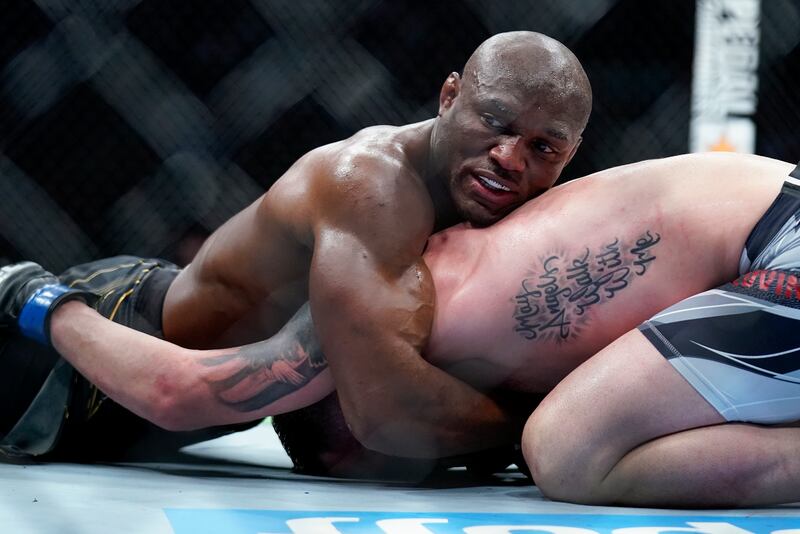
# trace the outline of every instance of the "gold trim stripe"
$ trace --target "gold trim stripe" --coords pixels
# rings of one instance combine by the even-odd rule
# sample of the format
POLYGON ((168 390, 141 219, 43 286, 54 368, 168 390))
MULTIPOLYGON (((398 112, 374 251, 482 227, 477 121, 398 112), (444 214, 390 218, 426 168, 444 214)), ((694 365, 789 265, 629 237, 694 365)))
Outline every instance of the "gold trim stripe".
POLYGON ((84 279, 75 280, 69 284, 69 287, 74 287, 76 284, 89 282, 96 277, 100 275, 116 271, 121 269, 133 267, 144 262, 140 260, 139 262, 135 263, 119 265, 115 267, 111 268, 103 269, 95 272, 88 277, 84 279))

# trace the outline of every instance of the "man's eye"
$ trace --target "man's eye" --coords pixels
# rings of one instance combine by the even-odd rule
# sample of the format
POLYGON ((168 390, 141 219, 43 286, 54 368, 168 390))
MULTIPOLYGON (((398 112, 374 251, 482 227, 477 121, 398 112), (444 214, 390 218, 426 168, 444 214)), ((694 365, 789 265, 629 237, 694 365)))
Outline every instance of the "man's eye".
POLYGON ((497 119, 493 116, 488 114, 483 114, 481 117, 484 123, 491 128, 500 129, 504 127, 504 124, 497 119))
POLYGON ((534 144, 534 148, 539 151, 545 153, 549 154, 551 153, 555 153, 555 150, 549 145, 543 142, 535 142, 534 144))

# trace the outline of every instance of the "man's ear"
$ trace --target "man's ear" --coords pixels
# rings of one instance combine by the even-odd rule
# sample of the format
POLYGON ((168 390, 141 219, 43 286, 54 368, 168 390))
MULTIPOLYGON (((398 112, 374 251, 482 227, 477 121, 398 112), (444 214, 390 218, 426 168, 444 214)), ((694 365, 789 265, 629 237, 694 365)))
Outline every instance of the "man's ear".
POLYGON ((579 137, 575 145, 572 149, 569 155, 565 164, 565 166, 571 162, 574 156, 582 142, 583 139, 581 135, 581 137, 579 137))
POLYGON ((461 79, 459 73, 453 72, 447 77, 442 86, 440 93, 438 114, 440 115, 450 107, 460 91, 461 79))

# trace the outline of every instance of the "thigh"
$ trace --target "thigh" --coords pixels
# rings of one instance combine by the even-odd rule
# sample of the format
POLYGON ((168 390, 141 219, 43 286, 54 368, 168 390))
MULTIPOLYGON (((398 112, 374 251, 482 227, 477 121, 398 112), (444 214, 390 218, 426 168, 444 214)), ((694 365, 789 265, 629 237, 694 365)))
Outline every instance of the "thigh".
POLYGON ((688 298, 662 312, 608 346, 571 373, 545 400, 529 421, 524 434, 530 448, 539 456, 545 451, 548 462, 563 465, 589 462, 598 470, 607 469, 632 449, 653 439, 685 430, 727 422, 788 423, 800 418, 800 313, 792 299, 786 298, 779 274, 772 275, 764 271, 746 275, 734 283, 688 298))
POLYGON ((173 264, 159 259, 152 259, 129 256, 116 256, 95 261, 70 268, 59 275, 60 283, 73 287, 79 288, 97 295, 98 299, 94 306, 101 315, 113 321, 157 337, 162 337, 162 311, 164 298, 170 284, 179 271, 173 264))
POLYGON ((800 429, 792 425, 757 425, 738 423, 727 423, 698 428, 676 433, 650 441, 636 448, 624 457, 602 481, 603 491, 616 497, 612 502, 625 505, 671 507, 751 507, 798 501, 800 497, 800 486, 796 483, 800 475, 800 429))
POLYGON ((593 467, 599 470, 609 469, 627 452, 640 444, 655 438, 687 429, 722 423, 724 419, 675 369, 637 329, 624 335, 568 375, 545 399, 533 415, 527 426, 525 439, 546 440, 547 462, 581 470, 593 467))

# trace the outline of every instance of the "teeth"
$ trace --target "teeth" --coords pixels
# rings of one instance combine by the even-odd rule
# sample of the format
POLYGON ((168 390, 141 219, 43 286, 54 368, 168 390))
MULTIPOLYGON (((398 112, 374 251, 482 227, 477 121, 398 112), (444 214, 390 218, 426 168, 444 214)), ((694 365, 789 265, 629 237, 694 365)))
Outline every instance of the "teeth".
POLYGON ((505 191, 509 193, 511 189, 499 183, 484 176, 478 176, 481 182, 491 189, 505 191))

